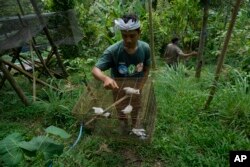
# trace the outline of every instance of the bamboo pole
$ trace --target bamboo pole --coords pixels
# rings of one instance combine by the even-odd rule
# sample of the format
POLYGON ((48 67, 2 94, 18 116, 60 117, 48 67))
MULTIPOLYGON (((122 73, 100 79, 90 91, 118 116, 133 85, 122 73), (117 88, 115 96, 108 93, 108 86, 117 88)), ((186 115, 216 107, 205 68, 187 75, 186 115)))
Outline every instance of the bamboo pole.
POLYGON ((28 106, 29 104, 28 100, 24 94, 24 93, 20 87, 16 82, 12 76, 11 75, 7 68, 5 66, 1 58, 0 60, 0 68, 6 78, 12 86, 16 92, 17 94, 25 105, 28 106))
POLYGON ((236 21, 237 14, 240 8, 241 0, 237 0, 234 7, 231 17, 231 21, 229 25, 229 26, 224 42, 223 46, 222 51, 218 59, 217 66, 213 83, 210 90, 210 93, 204 107, 206 109, 208 108, 210 104, 213 99, 214 95, 216 91, 217 85, 219 78, 220 74, 224 61, 228 45, 229 42, 231 37, 232 31, 236 21))
MULTIPOLYGON (((6 81, 7 78, 3 75, 2 79, 0 83, 0 88, 1 90, 3 86, 5 81, 6 81)), ((14 55, 16 54, 13 54, 13 57, 11 61, 13 64, 16 60, 18 58, 14 55)), ((10 70, 11 72, 11 67, 10 66, 7 68, 9 72, 10 70)))
POLYGON ((33 82, 33 102, 37 101, 36 100, 36 82, 35 69, 35 65, 33 52, 32 47, 32 41, 30 41, 30 51, 32 62, 32 68, 33 82))
MULTIPOLYGON (((3 63, 8 65, 20 72, 30 78, 33 79, 33 76, 29 73, 25 71, 19 67, 15 65, 14 64, 4 60, 1 60, 3 63)), ((36 83, 37 82, 45 86, 47 86, 55 90, 60 92, 60 90, 54 87, 43 81, 39 79, 36 79, 36 83)))
MULTIPOLYGON (((125 95, 125 96, 116 101, 105 109, 104 108, 104 113, 103 114, 111 108, 120 103, 127 98, 131 96, 129 95, 125 95)), ((96 115, 84 124, 86 127, 88 125, 96 119, 99 115, 96 115)))

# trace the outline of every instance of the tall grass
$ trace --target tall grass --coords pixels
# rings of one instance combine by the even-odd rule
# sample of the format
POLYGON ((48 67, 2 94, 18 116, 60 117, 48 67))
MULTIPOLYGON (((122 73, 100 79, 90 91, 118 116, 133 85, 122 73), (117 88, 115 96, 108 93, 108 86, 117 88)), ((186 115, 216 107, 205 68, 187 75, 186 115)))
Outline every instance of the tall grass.
POLYGON ((223 124, 228 127, 232 129, 236 130, 247 136, 249 139, 250 135, 250 109, 249 111, 250 105, 250 93, 249 89, 250 85, 250 74, 239 72, 239 71, 235 69, 231 71, 230 76, 230 80, 221 85, 219 90, 219 94, 215 100, 220 102, 216 105, 221 108, 220 114, 221 114, 223 124))
POLYGON ((205 75, 198 81, 193 78, 192 71, 188 71, 184 66, 180 65, 176 72, 173 68, 166 67, 156 73, 156 91, 159 113, 157 118, 157 122, 154 146, 160 153, 162 159, 170 166, 229 166, 229 151, 241 149, 245 150, 250 148, 248 138, 246 135, 249 130, 249 113, 247 109, 250 105, 247 101, 249 101, 249 95, 246 95, 245 90, 246 84, 245 80, 238 80, 238 85, 225 85, 222 91, 217 92, 216 96, 220 97, 223 96, 223 101, 216 99, 214 101, 215 105, 206 111, 202 110, 204 104, 208 94, 208 89, 211 83, 212 75, 205 75), (237 128, 242 130, 240 130, 233 128, 228 129, 228 126, 232 127, 236 124, 238 124, 237 128), (234 112, 240 113, 241 117, 234 112), (235 91, 231 91, 233 87, 235 91), (226 121, 228 125, 224 125, 226 121), (247 133, 242 133, 242 131, 247 133))

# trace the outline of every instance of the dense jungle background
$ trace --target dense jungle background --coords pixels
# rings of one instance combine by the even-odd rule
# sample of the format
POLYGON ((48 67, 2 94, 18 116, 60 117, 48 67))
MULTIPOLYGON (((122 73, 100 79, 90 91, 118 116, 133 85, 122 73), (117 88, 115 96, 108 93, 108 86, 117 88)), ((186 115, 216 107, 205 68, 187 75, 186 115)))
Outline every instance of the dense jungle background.
MULTIPOLYGON (((81 40, 73 45, 59 45, 58 50, 68 73, 68 78, 63 78, 37 75, 51 85, 55 86, 60 91, 56 91, 49 87, 36 84, 36 98, 34 102, 32 91, 34 87, 31 80, 18 73, 12 74, 30 102, 29 106, 24 105, 7 80, 0 90, 0 166, 40 166, 81 167, 100 166, 105 167, 128 166, 143 167, 222 166, 229 166, 229 152, 233 150, 250 150, 250 93, 249 89, 250 77, 250 0, 242 0, 239 7, 231 35, 228 31, 233 22, 232 16, 236 5, 240 0, 157 0, 151 1, 141 0, 42 0, 36 2, 43 13, 59 12, 74 9, 78 27, 81 33, 81 40), (71 112, 81 96, 87 89, 85 83, 92 83, 94 79, 91 74, 91 70, 97 60, 108 46, 120 40, 121 36, 119 31, 114 31, 113 20, 126 13, 136 13, 139 17, 142 25, 141 39, 153 45, 153 60, 155 66, 151 68, 150 77, 153 81, 157 110, 154 127, 154 134, 150 143, 121 141, 106 137, 93 135, 89 129, 82 129, 79 119, 71 112), (199 53, 199 55, 181 63, 176 70, 166 66, 163 55, 166 47, 173 36, 179 36, 181 40, 180 46, 186 54, 194 50, 199 53), (218 63, 223 54, 222 66, 218 63), (211 94, 213 87, 216 87, 215 92, 211 94), (225 46, 226 38, 229 43, 225 46), (214 98, 208 103, 210 97, 214 98), (198 66, 201 61, 203 66, 198 66), (153 33, 154 39, 151 39, 153 33)), ((20 10, 17 6, 15 0, 1 1, 2 9, 7 9, 0 12, 0 18, 5 18, 20 10)), ((34 13, 29 0, 20 0, 26 15, 34 13)), ((31 52, 21 52, 22 55, 29 57, 31 52)), ((2 57, 8 59, 3 53, 2 57)))

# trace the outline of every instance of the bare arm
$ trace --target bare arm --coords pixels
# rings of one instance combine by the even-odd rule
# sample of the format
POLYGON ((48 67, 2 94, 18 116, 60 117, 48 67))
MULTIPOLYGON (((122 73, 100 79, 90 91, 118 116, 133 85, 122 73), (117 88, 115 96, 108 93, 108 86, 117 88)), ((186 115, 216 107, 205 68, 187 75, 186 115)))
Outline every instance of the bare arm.
POLYGON ((183 58, 187 58, 192 56, 196 56, 198 53, 195 51, 190 52, 192 53, 188 53, 186 54, 184 53, 180 54, 180 57, 183 58))
POLYGON ((92 70, 92 75, 97 79, 103 82, 103 85, 105 89, 117 89, 119 88, 116 82, 111 78, 103 73, 99 68, 95 67, 92 70))

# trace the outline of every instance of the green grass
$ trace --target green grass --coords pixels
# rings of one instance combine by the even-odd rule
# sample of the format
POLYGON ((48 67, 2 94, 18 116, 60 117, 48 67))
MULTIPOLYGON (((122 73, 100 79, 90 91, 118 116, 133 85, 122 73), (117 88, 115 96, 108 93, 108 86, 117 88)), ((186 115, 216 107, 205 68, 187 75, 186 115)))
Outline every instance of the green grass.
MULTIPOLYGON (((203 68, 202 76, 198 81, 194 77, 194 70, 181 66, 175 71, 162 65, 150 73, 154 81, 158 112, 157 115, 155 131, 152 143, 137 145, 113 141, 107 138, 94 136, 85 132, 83 137, 76 147, 69 152, 66 152, 70 144, 74 142, 77 137, 79 129, 79 125, 74 117, 70 113, 76 101, 84 90, 84 86, 81 82, 82 73, 72 74, 68 80, 73 82, 71 91, 66 91, 65 83, 59 83, 60 88, 65 92, 61 95, 49 89, 39 92, 39 100, 28 107, 24 107, 14 93, 8 87, 1 91, 0 116, 0 140, 12 132, 20 132, 27 136, 39 135, 43 129, 51 125, 59 126, 69 132, 72 136, 65 144, 66 146, 65 153, 54 159, 54 166, 91 166, 95 167, 100 166, 106 167, 117 166, 140 166, 144 167, 161 166, 165 166, 176 167, 185 166, 189 167, 194 166, 229 166, 229 150, 250 150, 250 130, 249 93, 247 94, 245 89, 248 84, 245 80, 246 75, 232 75, 230 80, 223 79, 208 110, 203 109, 213 78, 213 68, 209 67, 203 68)), ((32 166, 44 166, 44 162, 40 159, 29 163, 32 166)), ((25 90, 27 93, 30 88, 25 90)))

